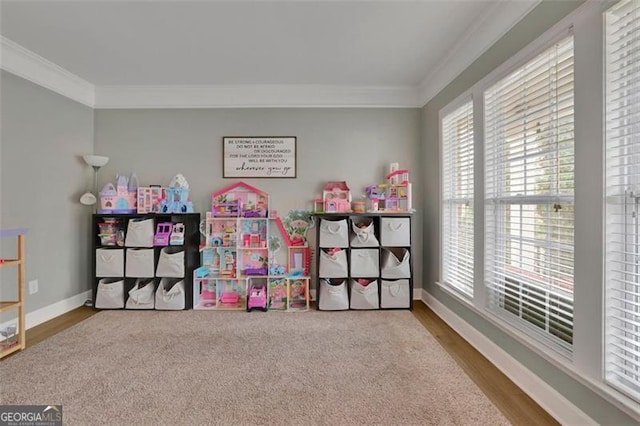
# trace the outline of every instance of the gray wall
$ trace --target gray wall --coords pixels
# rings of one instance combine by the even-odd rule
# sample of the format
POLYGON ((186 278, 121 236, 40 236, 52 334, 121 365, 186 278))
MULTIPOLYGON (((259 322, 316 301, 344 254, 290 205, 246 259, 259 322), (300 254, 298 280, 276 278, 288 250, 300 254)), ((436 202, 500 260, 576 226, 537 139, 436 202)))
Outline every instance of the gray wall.
MULTIPOLYGON (((0 145, 0 228, 28 228, 26 243, 26 279, 39 281, 39 292, 31 295, 26 292, 26 311, 30 312, 79 294, 91 287, 88 280, 90 210, 78 203, 79 195, 90 187, 92 173, 79 156, 93 152, 93 110, 2 70, 0 74, 0 118, 2 123, 0 145)), ((0 276, 2 287, 2 298, 11 298, 16 268, 4 268, 0 276)), ((15 241, 2 239, 0 243, 0 256, 15 256, 15 241)))
MULTIPOLYGON (((311 199, 320 196, 324 183, 333 180, 346 180, 352 191, 354 199, 363 193, 365 186, 383 182, 389 163, 398 162, 412 171, 414 206, 422 206, 422 167, 416 154, 420 143, 420 109, 360 109, 336 108, 308 109, 187 109, 149 110, 95 110, 95 153, 111 157, 110 163, 100 171, 100 186, 115 179, 117 173, 124 174, 137 173, 141 185, 157 184, 166 185, 176 173, 182 173, 189 182, 195 209, 202 214, 210 208, 210 198, 212 193, 238 181, 238 179, 222 179, 222 136, 297 136, 297 179, 247 179, 243 181, 271 193, 271 208, 278 210, 280 217, 293 209, 312 209, 311 199)), ((418 211, 414 217, 414 235, 420 236, 422 232, 422 212, 418 211)), ((422 262, 415 262, 415 286, 421 287, 422 262)), ((415 259, 422 259, 422 247, 419 243, 415 247, 415 259)))
POLYGON ((570 374, 555 366, 548 355, 533 351, 458 300, 442 290, 436 283, 440 275, 439 237, 439 142, 438 137, 439 111, 575 9, 583 1, 544 1, 426 105, 422 110, 422 157, 424 162, 425 214, 424 218, 425 290, 440 302, 554 388, 593 419, 602 424, 638 424, 635 420, 584 385, 580 381, 601 382, 602 302, 602 232, 593 232, 594 224, 602 223, 602 174, 593 171, 602 169, 602 136, 601 99, 602 41, 599 15, 586 19, 575 29, 576 74, 575 78, 576 142, 576 248, 575 260, 576 276, 575 338, 572 365, 574 371, 570 374))

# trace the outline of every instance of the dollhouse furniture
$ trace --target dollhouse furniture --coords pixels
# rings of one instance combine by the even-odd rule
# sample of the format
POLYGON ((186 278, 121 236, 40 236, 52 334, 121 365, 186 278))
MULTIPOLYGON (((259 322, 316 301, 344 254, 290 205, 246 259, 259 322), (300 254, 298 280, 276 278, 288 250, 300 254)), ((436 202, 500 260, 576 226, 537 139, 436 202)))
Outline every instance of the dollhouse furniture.
POLYGON ((180 223, 173 223, 172 228, 171 235, 169 239, 169 245, 175 246, 184 244, 184 234, 185 230, 184 228, 184 224, 180 223))
POLYGON ((203 230, 205 243, 201 250, 202 268, 207 270, 206 276, 193 276, 193 309, 221 309, 244 310, 262 307, 262 300, 257 307, 252 300, 253 289, 264 289, 253 295, 257 298, 264 296, 264 307, 268 310, 308 310, 310 251, 304 239, 298 234, 295 244, 276 212, 270 210, 270 196, 265 192, 243 182, 239 182, 212 194, 211 211, 207 212, 203 230), (205 307, 202 301, 211 289, 215 289, 216 301, 205 307), (294 299, 290 296, 294 282, 295 305, 291 304, 294 299), (280 241, 287 246, 280 251, 280 241), (290 268, 295 263, 294 271, 290 268))
POLYGON ((169 241, 171 234, 173 223, 171 222, 163 222, 157 224, 156 232, 154 238, 154 246, 165 246, 169 245, 169 241))
MULTIPOLYGON (((7 325, 3 325, 2 334, 2 339, 0 339, 0 359, 16 351, 23 350, 26 342, 25 337, 25 294, 24 290, 25 282, 25 241, 26 229, 8 229, 4 230, 0 230, 0 238, 16 238, 17 242, 17 257, 9 259, 0 257, 0 268, 17 266, 17 287, 15 291, 16 295, 9 300, 0 300, 0 312, 8 312, 17 310, 16 322, 7 325)), ((4 298, 8 294, 15 294, 13 292, 3 289, 1 293, 4 298)), ((3 251, 2 255, 6 255, 3 251)))
MULTIPOLYGON (((175 309, 178 305, 185 309, 191 309, 193 281, 193 275, 200 263, 199 248, 200 238, 199 225, 201 216, 197 213, 178 213, 166 214, 158 213, 151 215, 133 213, 131 214, 93 214, 92 219, 92 263, 91 268, 93 279, 92 287, 94 304, 97 309, 121 309, 126 307, 131 290, 142 280, 151 280, 154 293, 154 309, 175 309), (154 245, 155 229, 161 224, 170 224, 172 230, 176 223, 184 224, 184 240, 182 245, 168 245, 158 246, 154 245), (125 240, 125 247, 104 245, 100 235, 103 224, 116 219, 126 231, 125 240), (144 227, 152 229, 150 244, 146 236, 147 231, 137 232, 144 227), (161 266, 161 258, 169 261, 165 266, 161 266), (161 283, 164 290, 157 292, 161 283), (181 281, 177 288, 172 288, 181 281), (179 302, 184 298, 184 304, 179 302), (176 258, 179 264, 175 264, 176 258), (178 272, 181 276, 175 276, 178 272)), ((141 309, 141 303, 130 302, 128 306, 134 309, 141 309)), ((151 303, 143 303, 142 308, 151 309, 151 303)))
POLYGON ((161 203, 166 197, 164 188, 157 186, 153 186, 149 187, 137 187, 137 213, 143 214, 148 213, 160 213, 162 209, 161 203))
POLYGON ((318 291, 318 309, 324 310, 369 309, 412 309, 413 289, 412 247, 411 230, 412 215, 407 212, 383 212, 361 213, 320 213, 314 215, 317 224, 316 249, 319 254, 316 265, 318 272, 316 287, 318 291))

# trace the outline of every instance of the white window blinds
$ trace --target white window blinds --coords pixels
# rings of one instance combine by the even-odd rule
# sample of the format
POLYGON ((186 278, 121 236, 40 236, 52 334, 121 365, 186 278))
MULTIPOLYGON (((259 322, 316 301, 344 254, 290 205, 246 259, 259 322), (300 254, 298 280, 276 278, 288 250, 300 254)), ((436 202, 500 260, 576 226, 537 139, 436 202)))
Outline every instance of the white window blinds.
POLYGON ((605 57, 606 77, 605 86, 606 132, 606 204, 605 335, 605 380, 611 385, 640 401, 640 236, 638 219, 640 194, 640 3, 636 1, 625 1, 617 4, 605 13, 605 57))
POLYGON ((571 350, 573 339, 574 216, 574 85, 573 35, 564 38, 486 90, 484 95, 485 133, 485 278, 488 309, 529 335, 567 355, 571 350))
POLYGON ((456 290, 469 297, 473 297, 474 265, 474 218, 473 211, 474 175, 473 101, 469 101, 445 116, 441 122, 442 148, 442 256, 443 267, 442 272, 442 280, 444 285, 456 290))

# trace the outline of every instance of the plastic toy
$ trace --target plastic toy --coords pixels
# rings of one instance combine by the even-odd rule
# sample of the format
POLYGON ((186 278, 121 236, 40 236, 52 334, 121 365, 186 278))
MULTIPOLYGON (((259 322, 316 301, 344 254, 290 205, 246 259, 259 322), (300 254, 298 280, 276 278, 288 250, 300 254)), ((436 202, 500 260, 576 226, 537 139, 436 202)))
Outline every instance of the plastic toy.
POLYGON ((184 245, 184 236, 185 228, 183 223, 174 223, 169 241, 169 245, 184 245))
POLYGON ((387 182, 382 184, 368 186, 366 189, 366 196, 369 201, 368 210, 373 212, 378 211, 390 211, 407 212, 412 211, 412 188, 409 179, 409 170, 405 169, 400 169, 398 163, 391 163, 389 167, 389 172, 386 176, 387 182))
POLYGON ((173 223, 169 222, 162 222, 157 224, 156 232, 154 238, 154 246, 165 246, 169 245, 170 236, 172 231, 173 223))
POLYGON ((259 218, 265 218, 268 216, 269 204, 269 197, 267 193, 255 187, 242 182, 237 183, 212 194, 212 212, 214 217, 238 216, 250 218, 254 217, 259 218))
POLYGON ((138 180, 136 174, 133 172, 129 178, 120 175, 116 176, 116 183, 115 187, 112 183, 107 183, 100 192, 100 202, 101 208, 98 213, 134 213, 138 210, 136 209, 138 180))
POLYGON ((247 310, 250 313, 253 309, 257 309, 267 312, 267 291, 266 286, 262 285, 254 285, 251 289, 248 297, 247 310))
POLYGON ((333 181, 326 184, 323 190, 323 196, 324 212, 351 212, 351 193, 346 181, 333 181))
POLYGON ((193 212, 193 205, 189 198, 189 186, 187 181, 182 174, 177 174, 171 181, 169 187, 165 188, 165 199, 162 200, 161 205, 161 211, 165 213, 189 213, 193 212))
POLYGON ((137 187, 137 212, 142 214, 151 213, 160 213, 162 210, 162 202, 166 197, 164 188, 157 186, 152 186, 148 187, 137 187))
POLYGON ((241 297, 239 293, 231 292, 226 292, 222 294, 221 299, 221 303, 230 304, 236 304, 240 301, 240 297, 241 297))

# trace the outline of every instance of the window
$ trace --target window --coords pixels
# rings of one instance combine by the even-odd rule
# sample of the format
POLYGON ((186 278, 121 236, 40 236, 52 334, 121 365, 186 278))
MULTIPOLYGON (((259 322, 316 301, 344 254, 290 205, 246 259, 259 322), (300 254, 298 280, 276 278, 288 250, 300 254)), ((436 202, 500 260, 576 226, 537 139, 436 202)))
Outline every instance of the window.
POLYGON ((441 248, 443 265, 442 280, 444 285, 469 297, 473 297, 474 263, 474 217, 473 213, 474 179, 474 161, 473 114, 472 100, 467 102, 446 115, 441 121, 442 153, 442 221, 443 227, 441 248))
POLYGON ((573 36, 569 35, 487 89, 484 94, 485 172, 485 282, 488 309, 529 335, 567 355, 571 352, 573 337, 574 237, 574 155, 573 36))
POLYGON ((622 1, 605 12, 605 58, 606 78, 605 82, 606 138, 606 234, 605 281, 605 379, 609 384, 640 401, 640 234, 639 230, 640 174, 640 3, 636 1, 622 1))

